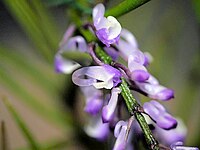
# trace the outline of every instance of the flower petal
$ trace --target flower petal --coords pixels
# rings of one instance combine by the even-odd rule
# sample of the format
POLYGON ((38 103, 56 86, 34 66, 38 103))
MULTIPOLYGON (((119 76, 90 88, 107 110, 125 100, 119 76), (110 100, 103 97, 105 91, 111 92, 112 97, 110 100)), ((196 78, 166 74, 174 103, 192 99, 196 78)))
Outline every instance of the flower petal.
POLYGON ((57 54, 55 57, 54 63, 55 67, 55 71, 58 73, 64 73, 69 74, 75 70, 76 69, 80 67, 81 65, 73 61, 68 60, 63 58, 60 54, 57 54))
MULTIPOLYGON (((117 139, 113 148, 113 150, 125 150, 126 146, 125 135, 126 137, 127 123, 126 125, 122 125, 125 123, 122 122, 118 122, 115 129, 116 130, 120 130, 119 133, 120 134, 114 134, 117 135, 117 139), (119 123, 119 126, 118 124, 119 123)), ((115 131, 114 131, 115 133, 117 132, 115 131)))
POLYGON ((104 106, 102 110, 102 119, 104 123, 110 122, 113 118, 114 116, 115 109, 117 105, 118 99, 118 94, 122 91, 118 88, 113 88, 111 93, 111 97, 109 101, 108 105, 104 106))
POLYGON ((63 41, 59 50, 56 54, 54 59, 54 63, 56 72, 60 73, 64 73, 68 74, 73 72, 73 71, 81 66, 80 64, 74 61, 63 57, 62 55, 64 52, 71 51, 75 51, 86 52, 87 50, 87 46, 85 41, 83 37, 79 36, 78 36, 70 38, 68 41, 63 41))
POLYGON ((120 78, 118 75, 118 70, 108 65, 103 65, 105 66, 97 66, 85 67, 75 71, 72 76, 72 81, 76 84, 80 86, 88 86, 92 85, 96 88, 98 89, 102 88, 111 89, 115 84, 115 82, 119 82, 120 78))
POLYGON ((107 123, 103 123, 100 117, 101 116, 94 116, 87 126, 84 128, 86 133, 91 137, 95 138, 101 141, 105 140, 107 137, 109 133, 109 124, 107 123))
POLYGON ((103 17, 104 17, 105 9, 104 5, 100 3, 101 4, 97 4, 93 9, 92 15, 93 17, 94 26, 96 27, 100 22, 103 17))
POLYGON ((108 16, 107 19, 108 20, 110 25, 109 26, 108 31, 109 29, 108 40, 114 39, 120 35, 121 31, 121 29, 122 29, 120 24, 117 20, 117 19, 112 16, 108 16))
POLYGON ((176 127, 177 123, 176 119, 166 112, 166 109, 159 103, 153 100, 152 101, 144 103, 143 107, 145 112, 150 115, 152 119, 156 121, 156 123, 160 128, 167 129, 171 129, 175 127, 176 127))
POLYGON ((121 38, 122 38, 128 43, 126 44, 130 44, 132 47, 130 48, 134 48, 132 49, 137 48, 138 48, 138 44, 136 39, 132 33, 126 29, 123 28, 121 32, 121 38))
POLYGON ((87 86, 89 87, 85 87, 81 88, 81 92, 82 91, 84 95, 86 100, 86 104, 84 110, 85 111, 90 114, 92 115, 96 115, 101 109, 103 105, 103 101, 102 97, 103 95, 102 91, 98 90, 92 86, 87 86))

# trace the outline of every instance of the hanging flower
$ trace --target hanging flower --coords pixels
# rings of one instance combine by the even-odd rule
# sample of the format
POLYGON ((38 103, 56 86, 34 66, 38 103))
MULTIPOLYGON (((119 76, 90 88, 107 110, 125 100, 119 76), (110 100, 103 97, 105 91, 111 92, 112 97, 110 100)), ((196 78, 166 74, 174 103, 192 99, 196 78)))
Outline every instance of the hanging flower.
POLYGON ((168 145, 170 145, 178 141, 184 142, 186 137, 187 131, 187 129, 184 123, 178 118, 176 118, 177 122, 177 127, 173 129, 167 130, 161 128, 157 126, 155 126, 155 128, 154 132, 157 137, 161 143, 168 145))
POLYGON ((106 139, 109 134, 109 124, 107 123, 103 123, 101 118, 100 115, 96 115, 98 116, 93 116, 90 120, 86 127, 84 129, 87 134, 88 136, 89 134, 89 136, 101 141, 106 139))
POLYGON ((66 52, 73 51, 86 52, 87 50, 87 46, 85 41, 83 37, 79 36, 76 36, 69 39, 64 39, 58 52, 56 53, 54 61, 55 69, 57 73, 64 73, 68 74, 73 72, 73 71, 81 66, 80 64, 72 60, 64 58, 64 56, 62 54, 66 52))
POLYGON ((102 4, 97 4, 93 9, 93 14, 92 12, 94 25, 96 29, 96 34, 100 41, 106 45, 107 47, 111 46, 109 45, 115 43, 119 40, 121 30, 121 26, 117 19, 112 16, 104 17, 105 9, 104 5, 102 4))
POLYGON ((135 50, 128 58, 128 67, 131 73, 131 80, 134 81, 142 82, 146 81, 149 77, 150 75, 147 70, 143 65, 145 61, 145 57, 144 57, 143 53, 138 50, 135 50))
POLYGON ((83 93, 86 100, 86 104, 84 110, 86 112, 92 115, 96 115, 101 109, 103 105, 103 98, 102 100, 103 95, 102 91, 98 90, 92 86, 87 86, 89 87, 82 87, 81 90, 83 93))
POLYGON ((120 83, 121 81, 120 79, 121 75, 120 71, 108 65, 104 65, 102 66, 96 66, 86 67, 76 70, 72 75, 72 80, 76 85, 81 86, 93 86, 98 89, 104 88, 109 89, 110 89, 113 87, 114 87, 120 83))
POLYGON ((145 112, 149 115, 150 115, 153 120, 157 122, 155 123, 161 128, 166 129, 170 129, 176 127, 177 123, 176 119, 170 115, 170 114, 166 112, 166 110, 161 104, 154 100, 152 100, 149 102, 144 103, 143 107, 145 112))
POLYGON ((158 80, 154 77, 151 74, 149 78, 149 79, 144 82, 135 82, 136 84, 140 89, 141 90, 147 94, 147 96, 153 99, 160 100, 164 101, 169 100, 172 98, 174 98, 174 91, 171 89, 165 87, 159 84, 158 80))

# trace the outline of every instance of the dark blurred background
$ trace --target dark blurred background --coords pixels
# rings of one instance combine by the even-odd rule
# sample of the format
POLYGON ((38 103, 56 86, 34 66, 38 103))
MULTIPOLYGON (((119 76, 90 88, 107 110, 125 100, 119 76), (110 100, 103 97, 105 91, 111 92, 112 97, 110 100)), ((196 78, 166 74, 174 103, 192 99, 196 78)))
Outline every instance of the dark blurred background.
MULTIPOLYGON (((46 149, 92 149, 87 145, 95 142, 91 139, 81 141, 79 137, 86 138, 81 128, 86 122, 87 115, 83 113, 84 100, 71 82, 71 75, 59 75, 54 73, 53 58, 63 34, 68 26, 70 21, 68 14, 69 9, 71 5, 69 0, 60 0, 56 1, 52 0, 37 0, 33 1, 23 0, 19 1, 15 0, 5 0, 0 2, 0 99, 6 97, 38 142, 46 149)), ((161 83, 175 90, 175 99, 164 103, 164 104, 173 115, 182 119, 186 125, 188 129, 186 144, 191 145, 200 146, 200 68, 200 4, 199 0, 153 0, 139 8, 119 18, 120 23, 134 34, 138 41, 141 50, 151 53, 154 59, 153 63, 150 66, 149 71, 158 78, 161 83)), ((28 149, 28 145, 27 141, 9 110, 1 100, 0 102, 0 110, 1 132, 1 137, 0 145, 5 144, 7 149, 28 149)), ((109 0, 108 7, 111 7, 119 3, 120 1, 109 0)), ((98 1, 92 1, 93 5, 98 1)))

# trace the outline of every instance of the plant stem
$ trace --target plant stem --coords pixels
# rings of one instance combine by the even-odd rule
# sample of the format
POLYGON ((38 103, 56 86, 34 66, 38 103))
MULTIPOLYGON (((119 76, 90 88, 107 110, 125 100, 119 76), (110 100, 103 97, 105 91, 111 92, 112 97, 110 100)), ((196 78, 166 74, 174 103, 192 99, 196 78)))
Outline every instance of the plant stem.
POLYGON ((122 82, 120 86, 120 87, 122 91, 121 93, 125 101, 128 108, 130 114, 134 115, 139 124, 143 131, 147 144, 148 145, 150 149, 156 150, 159 149, 158 144, 154 137, 153 136, 149 127, 145 119, 141 113, 136 110, 140 107, 141 107, 133 96, 129 88, 127 83, 124 78, 122 78, 122 82))
POLYGON ((113 8, 107 10, 105 14, 105 16, 110 16, 119 17, 135 9, 148 2, 149 1, 151 0, 125 0, 119 4, 118 5, 113 7, 113 8))

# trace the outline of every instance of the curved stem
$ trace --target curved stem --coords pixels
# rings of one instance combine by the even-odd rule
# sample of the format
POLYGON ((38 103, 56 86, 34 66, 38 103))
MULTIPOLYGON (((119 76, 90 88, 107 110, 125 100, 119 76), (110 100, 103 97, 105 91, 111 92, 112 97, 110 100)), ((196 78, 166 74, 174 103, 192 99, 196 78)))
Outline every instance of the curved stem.
POLYGON ((135 9, 148 2, 149 1, 151 0, 125 0, 119 4, 118 5, 113 7, 113 8, 107 10, 105 14, 105 16, 110 16, 119 17, 135 9))

